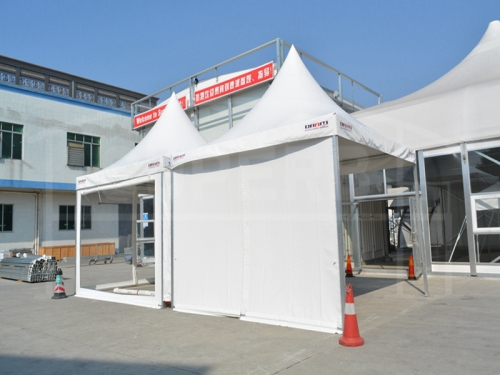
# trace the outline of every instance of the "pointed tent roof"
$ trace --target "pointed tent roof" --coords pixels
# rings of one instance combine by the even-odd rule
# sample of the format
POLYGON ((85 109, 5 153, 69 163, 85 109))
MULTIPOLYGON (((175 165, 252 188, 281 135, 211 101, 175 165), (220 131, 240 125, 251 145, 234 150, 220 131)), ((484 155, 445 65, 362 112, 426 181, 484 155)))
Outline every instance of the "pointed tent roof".
POLYGON ((302 61, 293 45, 282 67, 272 84, 261 99, 255 106, 237 125, 211 143, 216 143, 283 126, 296 122, 306 121, 319 116, 331 114, 335 112, 341 114, 346 118, 351 117, 346 112, 333 102, 312 76, 302 61))
POLYGON ((168 156, 181 150, 186 150, 198 147, 207 143, 193 125, 188 117, 180 105, 174 92, 168 102, 167 106, 156 123, 145 137, 137 146, 116 162, 100 171, 83 177, 77 178, 77 189, 93 186, 102 185, 114 182, 121 181, 157 172, 161 168, 165 168, 164 156, 168 156), (85 180, 84 184, 81 180, 85 180))
POLYGON ((260 100, 238 124, 220 137, 204 146, 184 153, 175 158, 172 165, 174 167, 190 161, 256 149, 284 143, 329 136, 337 134, 347 140, 355 142, 349 145, 349 154, 346 150, 341 156, 341 161, 353 160, 359 157, 365 158, 382 154, 388 154, 414 162, 414 156, 411 150, 379 135, 371 129, 365 126, 342 109, 328 96, 312 76, 302 61, 293 45, 282 67, 272 84, 260 100), (364 146, 354 147, 355 143, 364 146))
POLYGON ((433 83, 405 97, 357 112, 353 116, 385 135, 419 150, 443 146, 460 142, 496 137, 500 135, 497 123, 500 116, 500 107, 497 102, 500 95, 500 21, 493 21, 489 25, 484 35, 475 48, 454 68, 433 83))

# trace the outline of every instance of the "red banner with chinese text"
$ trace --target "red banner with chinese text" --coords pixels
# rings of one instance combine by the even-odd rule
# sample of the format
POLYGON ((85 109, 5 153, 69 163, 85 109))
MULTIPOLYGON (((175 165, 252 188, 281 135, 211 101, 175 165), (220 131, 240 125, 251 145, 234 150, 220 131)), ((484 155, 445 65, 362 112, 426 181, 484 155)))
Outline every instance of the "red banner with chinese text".
MULTIPOLYGON (((142 113, 138 115, 134 116, 134 129, 142 127, 153 122, 157 121, 161 115, 161 114, 167 105, 164 104, 142 113)), ((185 96, 177 99, 180 103, 182 108, 185 109, 187 108, 187 97, 185 96)))
POLYGON ((274 77, 274 70, 273 61, 251 70, 245 73, 199 90, 195 91, 194 96, 194 105, 198 105, 224 96, 269 80, 274 77))

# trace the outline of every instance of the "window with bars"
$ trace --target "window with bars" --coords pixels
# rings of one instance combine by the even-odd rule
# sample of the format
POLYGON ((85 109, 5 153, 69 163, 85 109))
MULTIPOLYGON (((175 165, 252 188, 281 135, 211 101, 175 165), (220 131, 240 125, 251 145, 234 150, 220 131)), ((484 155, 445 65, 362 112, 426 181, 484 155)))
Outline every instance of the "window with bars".
MULTIPOLYGON (((76 218, 75 206, 67 205, 60 205, 59 208, 59 230, 75 230, 75 216, 76 218)), ((91 229, 91 206, 82 206, 81 215, 81 229, 84 230, 91 229)))
POLYGON ((23 125, 14 124, 10 123, 0 122, 0 152, 1 158, 8 159, 22 159, 23 130, 23 125))
POLYGON ((68 166, 87 167, 100 167, 100 137, 71 133, 67 133, 68 159, 68 166))
POLYGON ((11 204, 0 204, 0 232, 6 232, 13 231, 13 205, 11 204))

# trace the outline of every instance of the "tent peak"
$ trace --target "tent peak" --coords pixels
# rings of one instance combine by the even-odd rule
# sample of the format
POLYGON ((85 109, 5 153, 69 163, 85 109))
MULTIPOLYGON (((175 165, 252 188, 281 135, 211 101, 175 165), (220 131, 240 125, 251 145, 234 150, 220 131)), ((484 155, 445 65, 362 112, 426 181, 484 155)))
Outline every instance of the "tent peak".
POLYGON ((483 36, 479 42, 477 46, 480 46, 490 42, 496 40, 500 39, 500 22, 499 20, 495 20, 490 22, 483 36))

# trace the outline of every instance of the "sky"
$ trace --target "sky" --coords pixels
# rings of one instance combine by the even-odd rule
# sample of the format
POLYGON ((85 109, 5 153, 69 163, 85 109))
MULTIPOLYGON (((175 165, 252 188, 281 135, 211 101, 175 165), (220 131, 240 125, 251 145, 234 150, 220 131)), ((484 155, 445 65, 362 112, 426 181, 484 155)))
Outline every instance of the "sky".
MULTIPOLYGON (((454 67, 475 47, 491 21, 500 19, 500 0, 303 0, 234 0, 184 0, 180 1, 158 0, 43 0, 0 0, 0 55, 6 56, 149 95, 212 66, 277 38, 282 39, 383 95, 383 101, 390 101, 409 94, 433 82, 454 67)), ((249 68, 268 62, 276 52, 272 48, 262 56, 262 60, 239 68, 249 68)))

